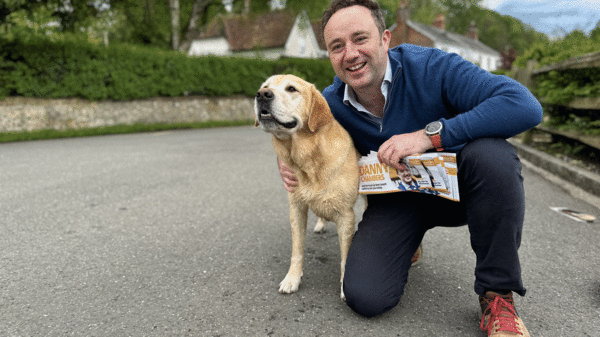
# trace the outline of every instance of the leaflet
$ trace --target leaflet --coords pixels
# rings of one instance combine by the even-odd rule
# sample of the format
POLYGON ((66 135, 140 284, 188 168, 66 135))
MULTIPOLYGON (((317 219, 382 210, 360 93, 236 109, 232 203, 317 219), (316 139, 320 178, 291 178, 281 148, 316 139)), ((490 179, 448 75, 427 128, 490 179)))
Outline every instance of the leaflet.
POLYGON ((426 193, 443 197, 455 201, 460 201, 458 188, 456 154, 443 152, 437 153, 425 153, 406 157, 401 161, 400 170, 380 163, 376 152, 372 151, 369 155, 362 157, 358 160, 360 176, 359 194, 371 194, 392 193, 406 191, 426 193))

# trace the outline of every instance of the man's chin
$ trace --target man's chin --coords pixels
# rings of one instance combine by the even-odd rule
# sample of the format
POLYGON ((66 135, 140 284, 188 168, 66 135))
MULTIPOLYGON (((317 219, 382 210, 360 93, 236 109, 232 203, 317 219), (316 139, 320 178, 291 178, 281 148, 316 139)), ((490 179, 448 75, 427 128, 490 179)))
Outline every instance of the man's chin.
POLYGON ((363 74, 360 76, 348 76, 345 83, 351 87, 356 91, 360 91, 361 89, 365 89, 370 87, 372 85, 370 76, 367 75, 369 74, 363 74))

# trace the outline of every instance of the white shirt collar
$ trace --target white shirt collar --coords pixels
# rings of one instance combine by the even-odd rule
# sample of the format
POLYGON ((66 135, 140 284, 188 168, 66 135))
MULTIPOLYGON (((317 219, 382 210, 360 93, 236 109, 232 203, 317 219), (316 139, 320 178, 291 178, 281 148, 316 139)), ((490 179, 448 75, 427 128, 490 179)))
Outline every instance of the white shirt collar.
MULTIPOLYGON (((347 105, 351 105, 359 111, 365 112, 369 114, 373 115, 357 101, 355 92, 351 87, 345 84, 343 103, 347 105)), ((389 55, 388 56, 386 70, 383 81, 381 87, 382 93, 384 97, 387 103, 387 98, 392 79, 392 73, 389 55)))

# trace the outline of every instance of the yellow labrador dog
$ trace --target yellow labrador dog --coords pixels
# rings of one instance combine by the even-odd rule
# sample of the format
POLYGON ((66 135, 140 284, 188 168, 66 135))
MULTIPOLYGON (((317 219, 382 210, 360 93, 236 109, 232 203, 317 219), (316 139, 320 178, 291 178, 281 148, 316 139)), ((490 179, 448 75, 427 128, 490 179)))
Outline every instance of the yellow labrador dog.
MULTIPOLYGON (((359 156, 348 133, 334 118, 325 99, 313 85, 293 75, 276 75, 267 79, 260 88, 255 99, 256 126, 273 135, 273 145, 278 158, 294 170, 299 184, 292 193, 288 193, 292 234, 292 252, 290 268, 279 289, 280 293, 292 293, 298 290, 303 272, 304 250, 307 222, 307 215, 309 207, 320 219, 315 229, 318 233, 324 229, 325 219, 336 223, 337 227, 341 252, 341 281, 343 282, 344 270, 349 247, 354 235, 355 214, 353 208, 358 195, 359 175, 357 160, 359 156)), ((345 299, 342 285, 341 298, 345 299)))

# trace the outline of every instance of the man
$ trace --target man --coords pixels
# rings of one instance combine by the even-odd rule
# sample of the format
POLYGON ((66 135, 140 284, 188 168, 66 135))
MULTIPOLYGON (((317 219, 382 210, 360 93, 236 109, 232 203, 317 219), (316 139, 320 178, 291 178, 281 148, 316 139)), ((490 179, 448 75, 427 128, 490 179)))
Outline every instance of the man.
POLYGON ((419 186, 417 182, 413 177, 410 169, 408 165, 404 162, 399 162, 399 168, 396 169, 398 177, 400 178, 398 182, 398 188, 404 191, 414 190, 418 190, 419 186))
MULTIPOLYGON (((412 258, 426 231, 436 226, 469 226, 471 246, 476 255, 474 288, 483 311, 481 326, 491 336, 530 336, 514 308, 512 292, 525 296, 518 255, 525 209, 520 162, 514 148, 505 140, 540 123, 542 115, 541 106, 526 88, 506 77, 493 75, 453 54, 405 44, 389 50, 390 33, 385 27, 381 11, 375 0, 334 0, 323 16, 323 31, 330 59, 337 76, 324 93, 335 117, 350 134, 361 155, 377 150, 379 162, 398 169, 401 158, 434 149, 457 153, 458 177, 461 202, 456 202, 423 193, 398 193, 369 195, 367 208, 359 225, 349 252, 344 281, 344 292, 349 306, 359 314, 370 317, 383 313, 397 305, 404 291, 412 258)), ((293 172, 279 162, 281 175, 286 189, 291 190, 297 185, 293 172)))

